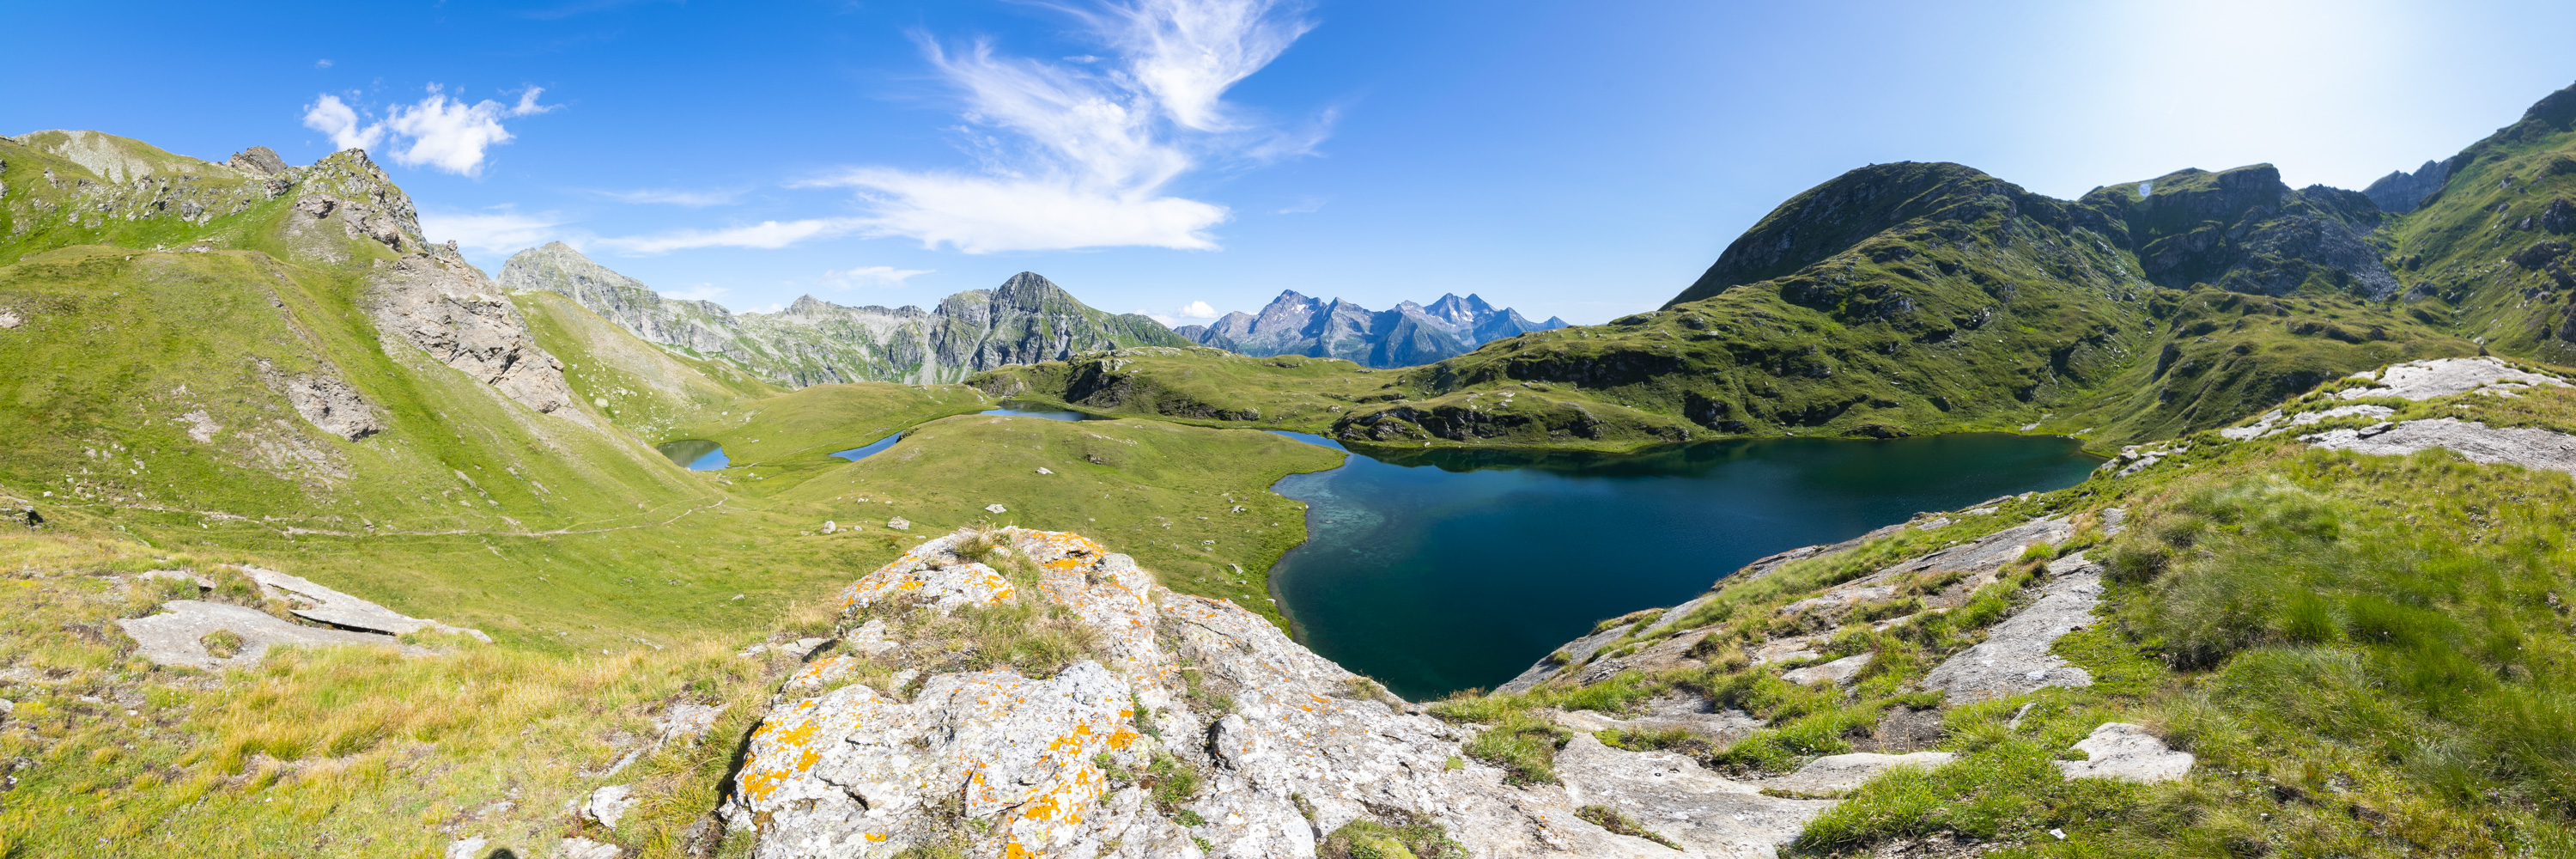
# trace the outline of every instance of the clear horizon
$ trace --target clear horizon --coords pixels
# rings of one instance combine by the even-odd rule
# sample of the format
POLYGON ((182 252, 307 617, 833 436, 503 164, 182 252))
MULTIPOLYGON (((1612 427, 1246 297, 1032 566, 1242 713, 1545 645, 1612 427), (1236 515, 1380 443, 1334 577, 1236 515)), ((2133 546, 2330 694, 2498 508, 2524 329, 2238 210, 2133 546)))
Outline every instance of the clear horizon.
POLYGON ((556 239, 669 295, 760 312, 807 294, 845 305, 920 305, 1034 270, 1104 311, 1150 313, 1178 326, 1259 308, 1284 289, 1376 308, 1470 293, 1528 316, 1594 323, 1659 305, 1696 278, 1726 244, 1783 200, 1854 167, 1886 161, 1955 161, 2057 198, 2179 170, 2275 163, 2289 183, 2350 187, 2457 152, 2576 77, 2553 35, 2576 27, 2576 9, 2502 2, 2413 9, 2385 3, 1987 4, 1959 10, 1874 2, 1822 8, 1276 3, 1253 0, 1149 0, 1132 4, 804 4, 747 9, 612 1, 556 4, 410 4, 358 17, 322 4, 277 4, 265 15, 206 17, 190 6, 144 2, 22 10, 30 30, 61 33, 128 21, 113 63, 79 39, 31 40, 18 51, 25 86, 0 103, 0 129, 92 128, 214 161, 256 144, 305 164, 344 145, 363 145, 414 196, 433 239, 457 239, 489 271, 514 251, 556 239))

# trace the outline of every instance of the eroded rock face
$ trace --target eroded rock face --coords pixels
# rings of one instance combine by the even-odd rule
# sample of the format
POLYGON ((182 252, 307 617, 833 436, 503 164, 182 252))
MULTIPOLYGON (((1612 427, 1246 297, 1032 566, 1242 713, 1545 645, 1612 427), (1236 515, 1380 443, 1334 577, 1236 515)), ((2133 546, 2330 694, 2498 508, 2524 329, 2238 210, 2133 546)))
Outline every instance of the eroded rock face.
MULTIPOLYGON (((557 413, 575 400, 559 361, 539 347, 517 311, 481 273, 458 257, 423 252, 379 267, 372 278, 368 309, 379 325, 442 361, 540 413, 557 413)), ((578 411, 562 411, 565 416, 578 416, 578 411)))
POLYGON ((1567 784, 1506 787, 1500 771, 1465 758, 1460 747, 1474 729, 1403 712, 1403 702, 1302 647, 1260 617, 1230 604, 1165 591, 1130 560, 1075 534, 1008 529, 1006 551, 979 561, 954 556, 966 534, 934 539, 845 591, 851 637, 793 681, 755 731, 741 776, 723 814, 732 826, 756 828, 757 857, 882 857, 916 846, 955 844, 980 857, 1312 857, 1321 838, 1355 820, 1419 815, 1478 856, 1673 856, 1672 848, 1602 830, 1573 813, 1583 803, 1630 804, 1649 827, 1688 846, 1683 855, 1768 856, 1824 804, 1768 797, 1671 754, 1624 752, 1580 736, 1558 762, 1567 784), (1012 669, 944 670, 942 656, 972 644, 910 640, 945 604, 949 613, 1020 604, 1076 621, 1096 638, 1084 657, 1043 678, 1012 669), (1160 803, 1137 774, 1151 767, 1177 767, 1198 773, 1198 789, 1160 803), (910 660, 887 677, 887 660, 910 660))

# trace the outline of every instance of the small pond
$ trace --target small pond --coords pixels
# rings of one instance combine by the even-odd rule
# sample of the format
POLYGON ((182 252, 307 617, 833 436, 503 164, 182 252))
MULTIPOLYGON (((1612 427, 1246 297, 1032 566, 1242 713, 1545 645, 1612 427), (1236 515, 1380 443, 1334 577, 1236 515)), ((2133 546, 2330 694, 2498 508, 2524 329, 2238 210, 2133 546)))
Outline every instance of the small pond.
MULTIPOLYGON (((1061 421, 1112 420, 1116 418, 1077 411, 1052 408, 1044 404, 1012 400, 1004 400, 999 403, 1000 408, 978 412, 983 415, 1030 417, 1061 421)), ((899 432, 860 447, 835 452, 830 455, 855 462, 889 448, 901 440, 904 434, 899 432)))
POLYGON ((718 443, 710 440, 696 439, 686 439, 667 442, 657 445, 656 449, 675 463, 691 470, 718 470, 727 467, 729 460, 718 443))
POLYGON ((999 403, 999 408, 978 413, 985 415, 1034 417, 1061 421, 1116 420, 1112 417, 1056 408, 1042 403, 1011 400, 1004 400, 999 403))
MULTIPOLYGON (((1950 510, 2002 495, 2065 488, 2081 481, 2098 462, 2072 439, 1972 433, 1877 441, 1806 439, 1736 440, 1662 448, 1632 455, 1444 449, 1351 456, 1342 468, 1283 478, 1275 491, 1308 504, 1309 539, 1273 566, 1273 586, 1307 646, 1413 700, 1433 699, 1458 689, 1497 686, 1605 617, 1686 601, 1750 560, 1788 549, 1843 540, 1923 511, 1950 510)), ((1317 436, 1284 433, 1314 443, 1341 447, 1317 436)))

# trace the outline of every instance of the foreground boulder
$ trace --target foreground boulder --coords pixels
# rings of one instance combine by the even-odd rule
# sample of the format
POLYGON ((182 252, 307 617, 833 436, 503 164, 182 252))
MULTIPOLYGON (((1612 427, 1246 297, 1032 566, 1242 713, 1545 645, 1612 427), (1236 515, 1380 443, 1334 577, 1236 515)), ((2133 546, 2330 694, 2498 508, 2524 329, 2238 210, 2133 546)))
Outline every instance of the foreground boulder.
POLYGON ((1621 751, 1578 736, 1568 748, 1562 784, 1506 785, 1504 772, 1467 758, 1461 747, 1477 730, 1406 712, 1406 703, 1298 645, 1269 622, 1228 602, 1181 595, 1160 587, 1128 558, 1074 534, 1010 529, 953 534, 924 544, 844 591, 843 638, 808 664, 756 729, 723 815, 731 826, 757 829, 755 857, 889 857, 914 848, 1006 857, 1302 857, 1354 822, 1436 828, 1466 856, 1769 856, 1827 803, 1766 796, 1667 754, 1621 751), (1600 828, 1576 812, 1606 802, 1658 812, 1652 824, 1682 849, 1600 828))

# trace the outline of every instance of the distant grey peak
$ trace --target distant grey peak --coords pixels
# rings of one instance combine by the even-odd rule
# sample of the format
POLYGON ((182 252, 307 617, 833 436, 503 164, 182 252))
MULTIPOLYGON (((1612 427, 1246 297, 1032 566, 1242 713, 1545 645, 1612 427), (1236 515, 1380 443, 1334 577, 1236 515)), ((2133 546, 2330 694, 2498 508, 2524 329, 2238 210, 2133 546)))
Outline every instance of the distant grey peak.
POLYGON ((734 313, 710 301, 668 299, 639 281, 610 270, 559 242, 519 252, 505 263, 499 283, 510 290, 556 292, 640 338, 693 357, 728 361, 764 378, 788 386, 857 381, 952 382, 998 366, 1064 359, 1081 352, 1147 345, 1178 346, 1190 343, 1145 316, 1103 314, 1038 274, 1023 271, 992 290, 970 290, 947 296, 934 309, 845 306, 807 294, 774 313, 734 313))
POLYGON ((2414 172, 2395 171, 2375 181, 2361 192, 2368 197, 2383 211, 2395 214, 2409 213, 2419 206, 2423 199, 2441 188, 2448 178, 2449 166, 2446 162, 2428 160, 2414 172))
POLYGON ((1231 312, 1206 326, 1190 326, 1176 332, 1198 344, 1254 355, 1294 354, 1341 358, 1374 367, 1396 367, 1429 363, 1470 351, 1484 343, 1529 332, 1567 326, 1560 318, 1536 324, 1508 308, 1497 309, 1476 295, 1445 294, 1428 305, 1405 300, 1387 311, 1374 311, 1343 299, 1316 299, 1288 289, 1257 313, 1231 312))

